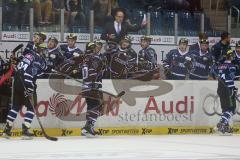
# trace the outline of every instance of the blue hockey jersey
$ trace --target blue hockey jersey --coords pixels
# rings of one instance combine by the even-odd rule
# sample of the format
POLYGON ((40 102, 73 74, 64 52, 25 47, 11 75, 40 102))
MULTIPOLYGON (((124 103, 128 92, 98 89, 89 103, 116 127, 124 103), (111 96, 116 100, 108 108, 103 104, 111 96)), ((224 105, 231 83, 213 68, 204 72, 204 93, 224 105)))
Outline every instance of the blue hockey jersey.
POLYGON ((220 81, 224 83, 226 87, 228 87, 230 89, 234 89, 235 87, 234 81, 236 72, 236 68, 234 64, 231 63, 231 61, 225 61, 225 62, 221 64, 216 67, 215 72, 217 74, 220 79, 220 81))
POLYGON ((178 80, 183 80, 185 79, 188 72, 188 67, 187 69, 186 62, 187 62, 186 57, 190 56, 190 53, 186 52, 187 53, 180 53, 182 52, 178 49, 173 49, 175 50, 171 50, 166 56, 166 60, 165 58, 163 66, 164 64, 165 69, 167 69, 170 73, 171 74, 167 75, 167 79, 178 80))
POLYGON ((73 48, 69 48, 68 45, 64 44, 65 45, 60 45, 60 48, 63 55, 66 59, 69 59, 75 56, 75 54, 83 54, 83 52, 77 47, 73 48))
POLYGON ((24 82, 25 87, 29 90, 33 92, 35 91, 37 86, 36 83, 37 78, 41 77, 47 69, 47 65, 46 61, 43 56, 39 54, 36 52, 32 52, 30 53, 26 53, 22 58, 20 62, 17 67, 20 74, 21 75, 24 82))
POLYGON ((192 68, 191 69, 189 75, 189 79, 196 80, 207 80, 211 67, 213 63, 213 58, 211 54, 212 53, 206 52, 208 53, 203 53, 200 51, 193 51, 193 52, 190 57, 191 57, 192 68))

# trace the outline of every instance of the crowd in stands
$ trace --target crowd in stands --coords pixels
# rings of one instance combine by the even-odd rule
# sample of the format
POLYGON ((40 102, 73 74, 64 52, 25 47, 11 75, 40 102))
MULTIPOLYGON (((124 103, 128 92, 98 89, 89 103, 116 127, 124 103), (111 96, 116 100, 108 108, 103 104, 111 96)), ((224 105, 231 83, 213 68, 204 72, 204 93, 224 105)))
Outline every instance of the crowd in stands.
POLYGON ((149 11, 153 11, 162 9, 173 10, 179 10, 200 11, 201 9, 200 0, 173 0, 169 1, 165 0, 133 0, 129 1, 123 0, 3 0, 2 4, 3 10, 3 23, 15 26, 20 30, 21 30, 22 25, 29 25, 29 9, 32 8, 34 9, 34 26, 54 24, 59 24, 60 18, 60 9, 65 9, 65 24, 70 27, 73 26, 88 26, 89 10, 91 9, 95 11, 95 25, 100 27, 104 26, 105 22, 113 21, 112 14, 116 8, 123 8, 126 10, 127 16, 131 17, 132 13, 139 9, 144 12, 149 11))

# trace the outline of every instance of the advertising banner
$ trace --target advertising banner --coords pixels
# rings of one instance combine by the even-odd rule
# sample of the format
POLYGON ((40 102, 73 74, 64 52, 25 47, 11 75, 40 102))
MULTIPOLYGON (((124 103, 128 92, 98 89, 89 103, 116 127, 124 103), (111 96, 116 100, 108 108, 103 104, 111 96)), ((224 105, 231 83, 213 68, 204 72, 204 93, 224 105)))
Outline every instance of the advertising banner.
MULTIPOLYGON (((217 84, 217 81, 165 81, 155 80, 157 81, 144 82, 133 80, 103 80, 103 90, 104 90, 116 95, 122 91, 127 93, 120 99, 115 99, 105 94, 104 97, 104 103, 102 111, 102 115, 97 122, 97 127, 126 127, 171 126, 214 126, 219 120, 221 112, 219 98, 215 100, 217 84)), ((86 110, 87 106, 85 100, 81 94, 82 92, 80 84, 71 80, 38 80, 38 103, 36 107, 38 114, 42 121, 44 126, 48 128, 53 128, 80 127, 85 123, 86 117, 86 110)), ((240 119, 240 112, 239 105, 238 103, 235 119, 240 119)), ((21 124, 24 108, 21 112, 20 120, 16 122, 21 124)), ((33 123, 33 127, 39 127, 35 120, 33 123)))

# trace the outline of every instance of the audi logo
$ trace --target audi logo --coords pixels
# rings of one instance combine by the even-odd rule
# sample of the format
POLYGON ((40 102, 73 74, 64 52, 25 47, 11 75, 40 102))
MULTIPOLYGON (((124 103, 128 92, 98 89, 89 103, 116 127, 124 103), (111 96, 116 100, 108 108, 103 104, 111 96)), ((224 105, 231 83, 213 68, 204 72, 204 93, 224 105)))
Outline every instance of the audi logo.
MULTIPOLYGON (((210 94, 208 94, 204 99, 203 101, 202 108, 205 114, 209 116, 212 116, 217 115, 221 116, 222 112, 220 101, 220 99, 218 95, 210 94)), ((237 100, 235 113, 238 115, 240 115, 240 103, 238 98, 237 100)), ((240 97, 240 95, 235 96, 238 97, 240 97)))

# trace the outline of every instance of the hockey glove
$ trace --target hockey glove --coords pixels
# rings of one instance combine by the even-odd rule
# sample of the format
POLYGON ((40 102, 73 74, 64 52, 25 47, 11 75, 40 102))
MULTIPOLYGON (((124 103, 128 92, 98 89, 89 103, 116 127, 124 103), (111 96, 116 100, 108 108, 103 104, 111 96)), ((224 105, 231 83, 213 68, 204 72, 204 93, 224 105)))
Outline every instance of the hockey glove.
POLYGON ((234 87, 232 94, 232 96, 237 96, 238 90, 238 88, 234 87))

